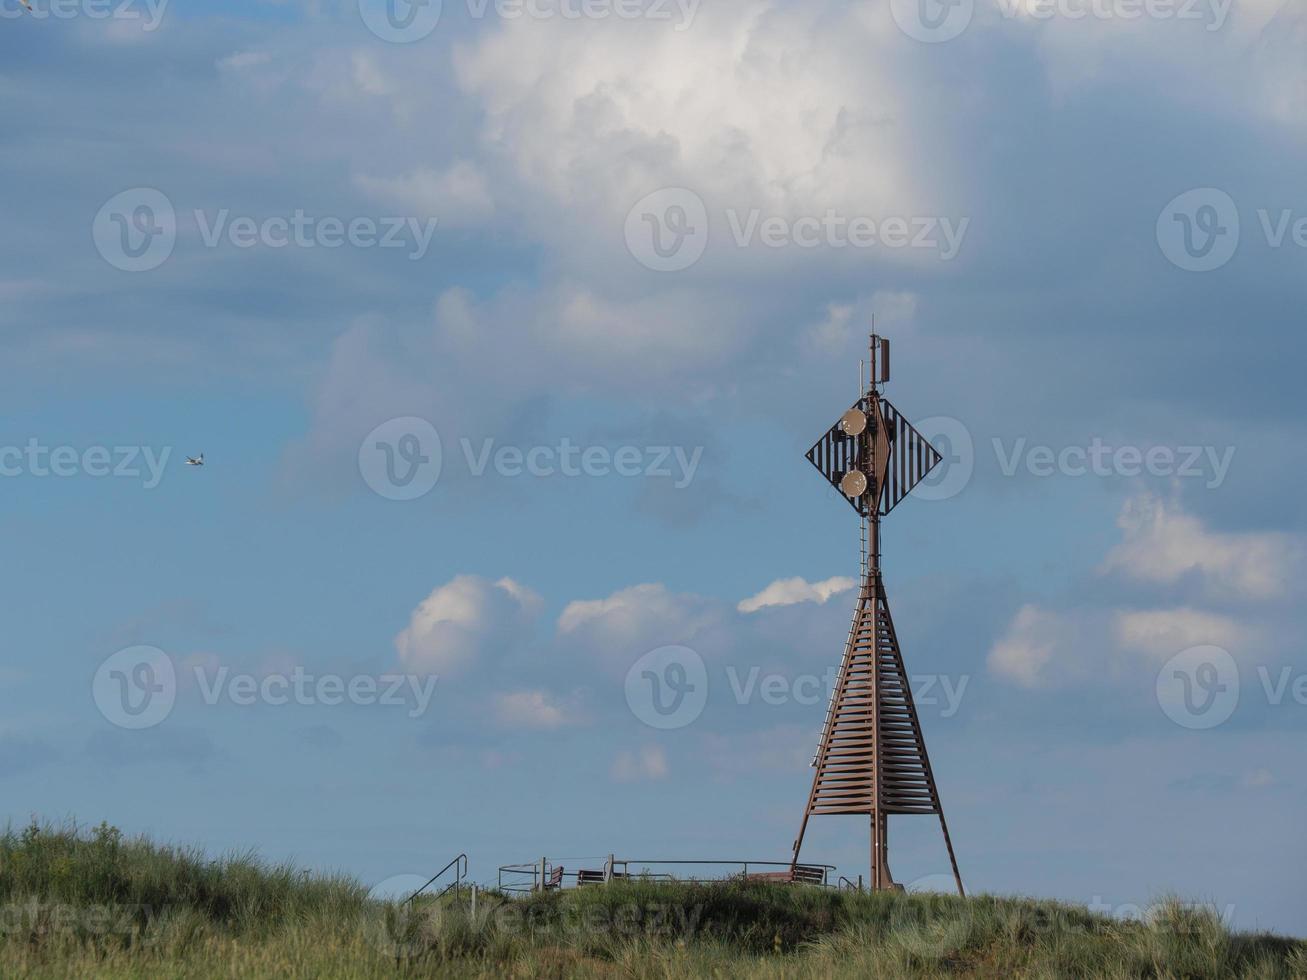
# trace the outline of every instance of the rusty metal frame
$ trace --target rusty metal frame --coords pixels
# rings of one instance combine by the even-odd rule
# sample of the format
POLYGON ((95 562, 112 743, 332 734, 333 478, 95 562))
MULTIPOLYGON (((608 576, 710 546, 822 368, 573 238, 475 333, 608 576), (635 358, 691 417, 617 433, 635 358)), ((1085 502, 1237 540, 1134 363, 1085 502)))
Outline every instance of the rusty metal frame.
POLYGON ((796 868, 809 819, 815 814, 867 814, 870 819, 872 890, 897 889, 888 862, 888 819, 891 814, 938 815, 958 893, 965 893, 890 611, 881 571, 880 522, 942 458, 939 454, 882 395, 879 387, 888 379, 888 340, 871 335, 871 373, 867 389, 853 407, 866 415, 867 425, 852 435, 844 419, 826 432, 806 456, 834 488, 863 486, 862 480, 841 484, 852 470, 866 476, 866 492, 846 498, 863 519, 862 570, 859 597, 813 764, 815 772, 798 835, 794 842, 791 866, 796 868))

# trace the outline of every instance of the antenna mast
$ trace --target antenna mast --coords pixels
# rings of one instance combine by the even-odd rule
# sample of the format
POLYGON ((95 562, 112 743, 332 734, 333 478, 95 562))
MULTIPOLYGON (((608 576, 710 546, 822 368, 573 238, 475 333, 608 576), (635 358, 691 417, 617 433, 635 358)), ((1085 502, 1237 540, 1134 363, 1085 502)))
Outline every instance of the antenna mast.
POLYGON ((864 384, 861 366, 859 372, 860 398, 809 451, 806 458, 842 493, 861 518, 860 585, 858 601, 812 767, 816 770, 793 852, 792 871, 797 865, 809 818, 815 814, 866 814, 871 822, 871 889, 878 890, 902 889, 893 881, 888 862, 888 819, 891 814, 937 814, 959 894, 965 894, 890 612, 881 572, 880 522, 942 458, 880 392, 890 376, 889 342, 873 331, 869 341, 869 376, 864 384))

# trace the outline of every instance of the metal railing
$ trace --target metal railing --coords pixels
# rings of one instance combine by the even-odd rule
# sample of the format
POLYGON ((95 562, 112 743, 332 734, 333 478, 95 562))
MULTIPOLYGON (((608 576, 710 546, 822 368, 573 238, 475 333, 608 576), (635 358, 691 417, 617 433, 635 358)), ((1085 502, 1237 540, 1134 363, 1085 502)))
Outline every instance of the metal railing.
POLYGON ((422 886, 410 895, 403 904, 410 902, 423 892, 439 879, 453 867, 456 876, 436 895, 437 899, 451 890, 459 890, 467 876, 468 870, 468 859, 466 853, 461 853, 451 860, 422 886))
MULTIPOLYGON (((769 875, 783 876, 793 868, 796 872, 794 880, 823 887, 834 887, 829 880, 836 868, 832 865, 805 863, 795 865, 789 861, 722 860, 623 859, 611 856, 603 862, 602 882, 620 879, 690 883, 705 883, 734 878, 769 875), (699 873, 710 869, 720 869, 718 873, 699 873)), ((559 875, 557 867, 545 857, 535 862, 499 866, 499 891, 509 893, 531 893, 545 887, 560 887, 566 882, 579 885, 584 872, 587 881, 594 881, 595 870, 583 869, 565 870, 559 875)))

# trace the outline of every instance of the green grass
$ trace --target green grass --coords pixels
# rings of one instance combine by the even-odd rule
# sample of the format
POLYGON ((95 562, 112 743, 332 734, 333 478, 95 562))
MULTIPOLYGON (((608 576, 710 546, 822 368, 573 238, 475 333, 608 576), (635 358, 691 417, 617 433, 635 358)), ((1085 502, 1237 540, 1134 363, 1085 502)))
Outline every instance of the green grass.
POLYGON ((1229 932, 1214 914, 1168 902, 1147 922, 1122 922, 1059 903, 989 897, 864 895, 805 887, 725 882, 701 886, 634 881, 513 899, 491 892, 480 893, 475 918, 465 893, 403 907, 368 900, 366 887, 346 877, 310 876, 289 866, 267 866, 248 853, 211 861, 198 852, 126 838, 103 824, 95 829, 32 827, 0 837, 0 977, 202 978, 275 976, 312 978, 433 977, 828 977, 1307 978, 1307 942, 1229 932))

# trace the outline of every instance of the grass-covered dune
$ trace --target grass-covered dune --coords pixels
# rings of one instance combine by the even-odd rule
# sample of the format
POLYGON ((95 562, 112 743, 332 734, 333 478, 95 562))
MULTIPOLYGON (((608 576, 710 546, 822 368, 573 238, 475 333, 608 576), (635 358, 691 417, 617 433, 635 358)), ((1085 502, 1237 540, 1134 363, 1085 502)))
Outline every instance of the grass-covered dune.
POLYGON ((91 831, 36 826, 0 835, 0 977, 483 977, 940 977, 1307 977, 1307 942, 1229 932, 1213 914, 1167 903, 1147 922, 1121 922, 1053 902, 983 897, 864 895, 805 887, 727 882, 705 886, 634 881, 514 899, 483 891, 472 915, 468 892, 402 906, 369 900, 366 886, 347 878, 309 875, 287 866, 267 866, 248 854, 210 861, 198 852, 129 839, 103 825, 91 831))

